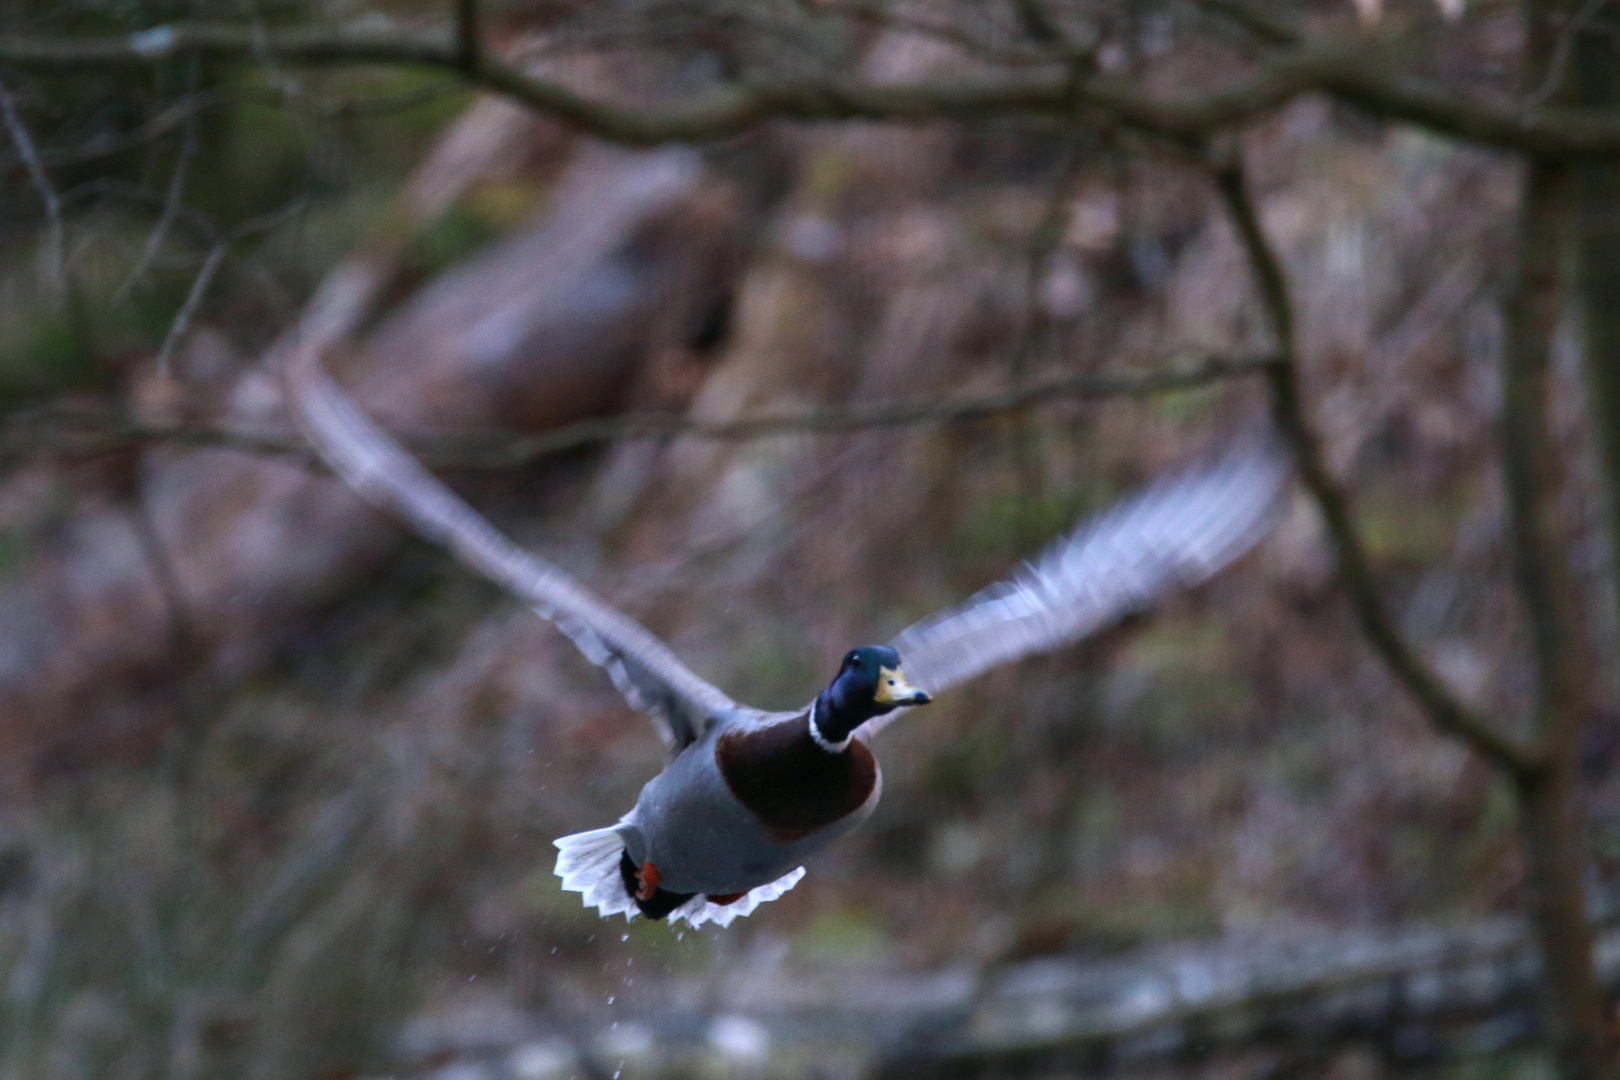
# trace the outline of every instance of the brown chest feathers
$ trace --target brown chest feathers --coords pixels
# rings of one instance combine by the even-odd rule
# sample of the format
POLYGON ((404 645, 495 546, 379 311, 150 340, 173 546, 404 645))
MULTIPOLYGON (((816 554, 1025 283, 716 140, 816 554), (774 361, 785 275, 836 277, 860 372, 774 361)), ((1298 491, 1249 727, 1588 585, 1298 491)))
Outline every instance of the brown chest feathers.
POLYGON ((793 842, 852 813, 863 805, 876 784, 877 766, 867 747, 853 740, 846 752, 836 754, 825 751, 811 739, 807 718, 803 718, 754 731, 728 733, 718 740, 715 753, 720 772, 734 795, 755 814, 779 842, 793 842))

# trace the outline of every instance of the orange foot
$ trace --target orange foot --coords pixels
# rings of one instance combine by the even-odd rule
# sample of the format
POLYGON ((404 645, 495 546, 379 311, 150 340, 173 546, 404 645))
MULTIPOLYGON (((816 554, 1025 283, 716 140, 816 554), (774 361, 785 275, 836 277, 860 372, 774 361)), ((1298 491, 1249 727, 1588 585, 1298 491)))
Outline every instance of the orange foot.
POLYGON ((747 895, 747 891, 723 895, 710 895, 706 897, 709 902, 718 905, 723 906, 731 904, 741 899, 747 895))
POLYGON ((661 876, 655 865, 649 861, 642 865, 637 874, 638 888, 635 895, 637 899, 644 901, 652 900, 658 889, 661 876))

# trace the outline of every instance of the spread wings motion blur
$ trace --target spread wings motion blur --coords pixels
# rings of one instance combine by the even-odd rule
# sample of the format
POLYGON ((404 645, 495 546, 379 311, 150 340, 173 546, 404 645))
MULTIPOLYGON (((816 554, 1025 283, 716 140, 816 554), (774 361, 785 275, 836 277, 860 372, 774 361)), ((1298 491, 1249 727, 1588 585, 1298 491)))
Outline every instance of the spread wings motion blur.
POLYGON ((652 717, 673 753, 700 737, 709 718, 738 706, 720 690, 691 671, 651 632, 579 586, 569 575, 543 558, 518 547, 354 407, 320 366, 318 357, 312 350, 293 350, 284 371, 291 407, 312 445, 329 467, 362 497, 405 518, 424 538, 443 545, 462 561, 523 600, 570 638, 588 659, 605 669, 631 705, 652 717))
MULTIPOLYGON (((1013 577, 985 588, 958 607, 939 612, 903 630, 891 643, 903 660, 910 681, 936 695, 991 668, 1070 643, 1150 603, 1168 591, 1200 584, 1243 553, 1264 534, 1286 474, 1286 460, 1277 448, 1263 447, 1236 451, 1214 465, 1159 482, 1091 518, 1018 569, 1013 577)), ((864 725, 868 737, 906 711, 898 710, 864 725)))
MULTIPOLYGON (((1286 461, 1273 447, 1237 451, 1216 464, 1152 486, 1084 523, 1004 581, 984 589, 957 608, 936 614, 903 631, 893 643, 914 684, 935 695, 994 666, 1062 646, 1145 606, 1169 590, 1199 583, 1243 553, 1264 533, 1286 474, 1286 461)), ((423 537, 448 547, 459 559, 524 600, 571 639, 592 662, 605 668, 632 706, 651 715, 673 753, 698 739, 714 717, 739 707, 726 694, 691 671, 654 634, 582 588, 560 568, 516 546, 354 407, 320 366, 318 354, 295 349, 283 368, 291 408, 320 457, 362 497, 405 518, 423 537)), ((864 725, 862 734, 869 737, 906 710, 902 709, 864 725)))

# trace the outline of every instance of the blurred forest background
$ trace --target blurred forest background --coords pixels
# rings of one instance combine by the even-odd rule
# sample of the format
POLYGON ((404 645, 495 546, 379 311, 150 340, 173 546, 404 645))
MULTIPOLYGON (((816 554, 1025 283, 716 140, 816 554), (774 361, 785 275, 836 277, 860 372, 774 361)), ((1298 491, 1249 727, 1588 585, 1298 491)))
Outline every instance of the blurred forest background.
POLYGON ((0 10, 0 1079, 763 1076, 1526 1077, 1608 1075, 1620 955, 1620 743, 1609 496, 1620 435, 1617 178, 1620 15, 1606 2, 1371 0, 489 0, 486 7, 344 0, 8 0, 0 10), (1137 485, 1280 421, 1303 478, 1270 538, 1217 581, 1067 652, 993 673, 884 735, 885 799, 869 825, 821 859, 800 887, 725 931, 601 921, 552 877, 552 838, 616 819, 663 760, 653 729, 548 625, 354 497, 307 453, 283 410, 275 357, 311 334, 361 402, 504 528, 643 621, 740 701, 791 708, 825 685, 840 656, 992 581, 1059 531, 1137 485))

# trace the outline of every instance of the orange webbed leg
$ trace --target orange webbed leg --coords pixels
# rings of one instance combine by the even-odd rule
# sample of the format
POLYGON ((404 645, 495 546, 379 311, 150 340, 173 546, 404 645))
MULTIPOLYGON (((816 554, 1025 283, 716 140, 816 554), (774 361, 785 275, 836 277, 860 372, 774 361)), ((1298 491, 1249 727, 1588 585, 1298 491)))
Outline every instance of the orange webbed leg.
POLYGON ((661 876, 655 865, 649 861, 642 865, 637 874, 638 888, 635 895, 637 899, 644 901, 652 900, 658 889, 661 876))

